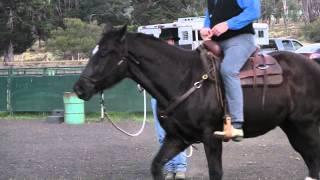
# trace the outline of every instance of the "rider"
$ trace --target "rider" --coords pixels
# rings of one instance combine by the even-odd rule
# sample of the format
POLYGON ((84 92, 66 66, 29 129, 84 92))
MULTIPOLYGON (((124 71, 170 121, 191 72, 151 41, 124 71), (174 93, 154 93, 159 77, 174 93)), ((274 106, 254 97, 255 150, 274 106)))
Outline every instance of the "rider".
MULTIPOLYGON (((165 179, 168 180, 172 179, 181 180, 186 178, 185 172, 186 172, 187 165, 186 158, 186 152, 182 152, 176 156, 168 162, 165 164, 166 175, 165 179)), ((165 132, 163 128, 161 126, 159 122, 156 109, 157 109, 157 102, 153 97, 151 100, 151 104, 154 118, 155 126, 159 142, 162 144, 165 136, 165 132)), ((169 44, 174 46, 179 39, 179 37, 175 35, 172 31, 172 29, 162 29, 161 33, 159 37, 161 39, 165 41, 169 44)))
POLYGON ((243 131, 242 126, 244 121, 243 108, 243 94, 241 86, 240 79, 238 75, 240 70, 250 56, 256 49, 256 44, 254 38, 253 22, 260 17, 260 0, 208 0, 208 5, 205 18, 204 27, 201 29, 200 33, 203 40, 210 40, 210 39, 219 43, 224 53, 224 57, 221 66, 221 71, 220 71, 224 85, 226 97, 232 121, 232 127, 230 132, 222 131, 218 131, 214 132, 215 135, 236 141, 241 141, 243 137, 243 131))

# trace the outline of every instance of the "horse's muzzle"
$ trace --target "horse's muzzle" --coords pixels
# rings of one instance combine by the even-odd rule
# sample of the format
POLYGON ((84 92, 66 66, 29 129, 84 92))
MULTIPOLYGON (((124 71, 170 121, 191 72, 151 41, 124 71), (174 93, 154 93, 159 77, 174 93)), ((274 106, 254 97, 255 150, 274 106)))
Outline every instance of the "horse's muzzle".
POLYGON ((73 90, 79 98, 84 100, 87 101, 93 96, 94 92, 94 88, 90 85, 86 85, 86 82, 85 82, 81 80, 80 80, 76 82, 73 88, 73 90))

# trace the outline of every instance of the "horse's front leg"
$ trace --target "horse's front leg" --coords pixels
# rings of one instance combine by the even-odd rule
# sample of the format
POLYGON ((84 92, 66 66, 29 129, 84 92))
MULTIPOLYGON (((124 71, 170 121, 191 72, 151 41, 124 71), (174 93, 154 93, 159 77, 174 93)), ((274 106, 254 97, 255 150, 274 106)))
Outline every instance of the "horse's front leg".
POLYGON ((162 145, 159 151, 153 160, 151 167, 151 172, 154 180, 162 180, 164 179, 163 172, 163 166, 170 160, 184 150, 190 145, 188 144, 187 144, 183 141, 180 139, 166 136, 162 145))
POLYGON ((222 142, 223 141, 212 138, 209 138, 209 141, 204 142, 204 146, 207 160, 208 164, 210 180, 221 180, 222 178, 223 173, 222 162, 222 142))

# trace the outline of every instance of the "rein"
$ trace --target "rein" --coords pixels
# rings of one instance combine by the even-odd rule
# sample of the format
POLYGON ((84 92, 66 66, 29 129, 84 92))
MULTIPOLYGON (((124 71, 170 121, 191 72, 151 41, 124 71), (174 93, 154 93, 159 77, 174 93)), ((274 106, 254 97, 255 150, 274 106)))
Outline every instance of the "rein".
MULTIPOLYGON (((217 61, 219 58, 214 55, 210 52, 206 50, 204 46, 200 45, 197 49, 200 53, 201 60, 205 70, 205 73, 202 75, 200 80, 194 83, 192 87, 186 92, 182 95, 175 98, 169 103, 168 107, 164 110, 159 112, 161 118, 168 118, 168 115, 178 106, 197 90, 201 88, 204 81, 209 80, 213 81, 215 82, 216 94, 218 101, 221 106, 226 108, 224 105, 224 101, 223 99, 221 86, 220 84, 221 82, 219 78, 219 73, 217 69, 218 66, 217 61), (207 62, 211 62, 211 65, 207 62)), ((227 111, 225 108, 225 112, 227 111)))
POLYGON ((193 84, 193 85, 187 92, 180 96, 174 99, 164 111, 160 111, 160 117, 164 118, 168 118, 168 114, 171 112, 179 105, 185 100, 194 92, 198 89, 200 89, 201 88, 204 81, 208 80, 208 73, 209 73, 214 70, 212 68, 210 71, 203 75, 202 76, 201 80, 198 81, 193 84))

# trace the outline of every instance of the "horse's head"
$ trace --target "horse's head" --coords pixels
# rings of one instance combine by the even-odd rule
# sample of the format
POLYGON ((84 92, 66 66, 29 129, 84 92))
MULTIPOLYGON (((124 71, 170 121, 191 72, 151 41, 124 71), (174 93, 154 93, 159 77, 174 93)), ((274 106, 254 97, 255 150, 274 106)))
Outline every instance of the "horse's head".
POLYGON ((110 87, 116 83, 120 81, 126 77, 127 68, 128 64, 124 60, 127 54, 126 35, 127 30, 125 26, 119 29, 111 29, 106 31, 98 44, 94 50, 92 55, 88 63, 82 73, 79 79, 75 84, 73 88, 78 97, 85 100, 89 100, 94 94, 106 88, 110 87))

